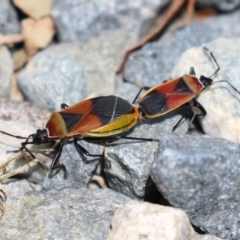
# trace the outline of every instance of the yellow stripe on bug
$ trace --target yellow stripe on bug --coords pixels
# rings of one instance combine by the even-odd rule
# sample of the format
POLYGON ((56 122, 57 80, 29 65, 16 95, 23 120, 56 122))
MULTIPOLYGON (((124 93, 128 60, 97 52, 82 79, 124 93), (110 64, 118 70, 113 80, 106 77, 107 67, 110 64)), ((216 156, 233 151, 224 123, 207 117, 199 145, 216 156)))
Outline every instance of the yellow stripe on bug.
POLYGON ((137 116, 136 113, 130 113, 132 114, 127 114, 106 125, 88 132, 83 135, 85 136, 98 137, 113 136, 119 134, 128 130, 135 126, 139 118, 139 113, 137 116))

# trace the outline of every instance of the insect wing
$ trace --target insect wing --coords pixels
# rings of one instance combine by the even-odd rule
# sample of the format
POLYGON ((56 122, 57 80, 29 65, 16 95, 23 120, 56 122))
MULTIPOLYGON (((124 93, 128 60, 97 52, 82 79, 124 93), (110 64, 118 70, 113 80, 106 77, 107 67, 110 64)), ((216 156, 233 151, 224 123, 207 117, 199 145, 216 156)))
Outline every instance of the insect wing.
POLYGON ((200 92, 203 87, 201 84, 199 87, 199 81, 196 77, 189 75, 184 75, 183 77, 174 79, 165 83, 161 84, 150 89, 146 92, 138 102, 140 107, 146 115, 147 117, 152 118, 162 115, 179 107, 189 101, 196 96, 196 92, 200 92))
POLYGON ((121 98, 115 96, 109 95, 111 96, 99 97, 85 100, 79 103, 73 105, 60 111, 53 114, 52 115, 46 125, 49 132, 49 136, 56 137, 56 136, 61 137, 65 136, 66 137, 77 136, 83 135, 92 130, 97 129, 106 125, 126 115, 134 112, 133 106, 125 100, 121 98))

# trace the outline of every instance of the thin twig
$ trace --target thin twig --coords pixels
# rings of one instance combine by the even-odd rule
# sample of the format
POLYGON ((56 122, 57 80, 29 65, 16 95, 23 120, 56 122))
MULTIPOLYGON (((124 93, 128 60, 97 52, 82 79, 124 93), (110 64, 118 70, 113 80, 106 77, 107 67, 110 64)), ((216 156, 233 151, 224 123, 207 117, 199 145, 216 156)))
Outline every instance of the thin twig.
MULTIPOLYGON (((124 69, 126 62, 129 57, 130 54, 135 51, 139 49, 148 42, 154 40, 164 29, 170 22, 177 13, 179 12, 183 5, 187 0, 177 0, 173 0, 170 6, 167 10, 164 17, 162 18, 164 19, 156 29, 151 33, 144 38, 144 39, 134 46, 126 51, 122 61, 119 67, 116 72, 118 74, 122 73, 122 72, 124 69)), ((191 3, 195 1, 193 0, 188 0, 191 3)))

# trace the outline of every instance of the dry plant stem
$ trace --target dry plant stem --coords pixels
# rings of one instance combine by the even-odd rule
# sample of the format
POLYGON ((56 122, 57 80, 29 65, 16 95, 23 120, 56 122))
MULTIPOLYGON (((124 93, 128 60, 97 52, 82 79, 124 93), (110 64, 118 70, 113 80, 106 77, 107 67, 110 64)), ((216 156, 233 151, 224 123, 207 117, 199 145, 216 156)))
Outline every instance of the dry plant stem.
POLYGON ((4 170, 6 167, 8 165, 13 161, 17 159, 17 157, 14 157, 12 158, 0 166, 0 174, 1 176, 0 177, 4 174, 1 174, 1 172, 6 172, 4 170))
POLYGON ((193 16, 194 12, 195 8, 194 10, 195 4, 195 0, 188 0, 187 8, 186 13, 184 19, 184 25, 188 25, 192 16, 193 16))
POLYGON ((0 45, 7 44, 12 44, 23 41, 23 37, 22 34, 17 34, 19 35, 0 35, 0 45))
POLYGON ((1 213, 0 218, 4 216, 5 212, 5 210, 4 206, 2 202, 0 202, 0 207, 1 213))
POLYGON ((97 181, 98 183, 101 187, 102 188, 106 188, 107 187, 105 182, 103 178, 102 177, 97 175, 93 175, 91 180, 97 181))
POLYGON ((34 159, 30 162, 21 167, 20 167, 9 173, 4 174, 0 176, 0 181, 6 179, 7 179, 17 174, 22 172, 27 169, 35 165, 41 161, 36 158, 34 159))
POLYGON ((4 198, 4 203, 7 199, 7 196, 5 192, 1 189, 0 188, 0 192, 3 194, 4 198))
POLYGON ((167 10, 164 17, 162 18, 164 19, 158 27, 157 29, 156 29, 137 44, 125 52, 125 54, 121 63, 119 67, 116 72, 118 74, 122 73, 122 70, 123 72, 127 60, 130 54, 135 51, 139 49, 148 42, 154 40, 163 30, 170 22, 173 18, 180 10, 186 1, 188 1, 190 6, 188 6, 188 14, 191 14, 191 10, 193 12, 194 7, 192 7, 192 3, 194 5, 195 0, 172 0, 172 2, 170 6, 167 10))
MULTIPOLYGON (((5 209, 4 206, 2 202, 0 202, 1 218, 5 213, 5 209)), ((5 192, 1 189, 0 188, 0 192, 3 194, 4 198, 3 201, 5 202, 7 198, 7 196, 5 192)))

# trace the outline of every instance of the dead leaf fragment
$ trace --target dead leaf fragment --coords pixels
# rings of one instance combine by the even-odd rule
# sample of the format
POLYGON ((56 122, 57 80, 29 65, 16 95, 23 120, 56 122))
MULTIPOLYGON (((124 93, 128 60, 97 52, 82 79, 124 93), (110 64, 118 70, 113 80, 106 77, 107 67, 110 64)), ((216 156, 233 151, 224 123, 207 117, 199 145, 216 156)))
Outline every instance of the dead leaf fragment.
POLYGON ((22 33, 25 44, 25 47, 27 54, 28 57, 32 57, 38 50, 46 47, 51 42, 53 37, 55 33, 54 20, 50 17, 47 17, 40 19, 37 21, 30 18, 26 19, 22 21, 22 33))
POLYGON ((19 8, 25 13, 33 18, 37 20, 45 16, 50 15, 51 8, 52 4, 52 0, 13 0, 14 4, 19 8))

